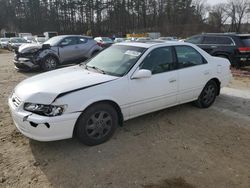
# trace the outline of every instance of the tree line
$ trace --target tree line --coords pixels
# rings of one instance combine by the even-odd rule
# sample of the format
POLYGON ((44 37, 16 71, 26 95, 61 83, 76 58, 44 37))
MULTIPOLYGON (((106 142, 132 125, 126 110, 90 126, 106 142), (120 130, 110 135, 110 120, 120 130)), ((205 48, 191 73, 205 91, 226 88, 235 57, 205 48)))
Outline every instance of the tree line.
POLYGON ((34 34, 40 34, 46 31, 57 31, 61 34, 87 34, 95 36, 100 35, 118 35, 122 36, 127 33, 160 32, 164 35, 183 36, 188 36, 192 34, 203 32, 249 32, 248 29, 242 28, 242 25, 248 23, 250 16, 250 0, 230 0, 226 3, 222 3, 212 6, 209 5, 206 0, 0 0, 0 30, 4 29, 8 31, 23 32, 30 32, 34 34))

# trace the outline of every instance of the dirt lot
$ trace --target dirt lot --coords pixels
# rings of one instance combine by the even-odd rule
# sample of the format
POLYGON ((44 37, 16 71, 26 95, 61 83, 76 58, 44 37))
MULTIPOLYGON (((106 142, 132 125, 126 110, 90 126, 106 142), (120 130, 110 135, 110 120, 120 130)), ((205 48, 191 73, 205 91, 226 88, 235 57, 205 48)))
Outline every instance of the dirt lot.
POLYGON ((0 58, 0 168, 0 187, 53 187, 116 188, 132 188, 136 187, 159 188, 250 188, 250 78, 235 78, 228 88, 223 90, 213 107, 203 110, 193 107, 190 103, 157 112, 126 122, 124 127, 119 128, 113 138, 107 143, 94 147, 84 146, 74 139, 62 141, 43 143, 30 140, 21 135, 15 128, 12 122, 7 104, 7 97, 18 82, 37 73, 20 73, 15 70, 11 61, 13 57, 11 53, 5 54, 1 53, 0 58))

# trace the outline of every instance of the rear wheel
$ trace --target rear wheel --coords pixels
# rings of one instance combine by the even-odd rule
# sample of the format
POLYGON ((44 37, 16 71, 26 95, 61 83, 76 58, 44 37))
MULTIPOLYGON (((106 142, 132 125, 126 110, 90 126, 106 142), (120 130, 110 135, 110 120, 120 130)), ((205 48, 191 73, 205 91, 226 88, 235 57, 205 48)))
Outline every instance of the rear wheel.
POLYGON ((118 123, 118 115, 116 111, 112 106, 112 105, 105 103, 100 103, 92 105, 88 108, 83 113, 78 119, 77 124, 76 122, 75 133, 76 137, 83 143, 86 145, 92 146, 100 144, 105 142, 111 138, 115 131, 117 127, 118 123))
POLYGON ((200 107, 201 108, 207 108, 211 106, 213 104, 215 100, 219 89, 216 83, 214 83, 216 82, 212 80, 208 82, 201 93, 197 101, 195 101, 196 106, 200 107))
POLYGON ((44 71, 50 71, 56 69, 58 62, 58 61, 55 57, 51 56, 48 56, 47 58, 46 56, 42 62, 41 67, 44 71))

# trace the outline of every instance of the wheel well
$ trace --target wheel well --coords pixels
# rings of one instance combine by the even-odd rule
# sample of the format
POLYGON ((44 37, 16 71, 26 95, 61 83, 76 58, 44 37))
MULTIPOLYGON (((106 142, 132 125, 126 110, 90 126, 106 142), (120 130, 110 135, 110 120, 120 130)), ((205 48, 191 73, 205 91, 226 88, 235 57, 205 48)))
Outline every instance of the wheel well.
POLYGON ((55 55, 51 53, 47 54, 47 55, 43 57, 43 60, 49 57, 52 57, 56 59, 58 64, 59 62, 60 64, 59 58, 55 55))
MULTIPOLYGON (((120 127, 121 126, 123 126, 123 122, 124 118, 123 120, 123 115, 120 108, 118 104, 113 101, 109 100, 105 100, 101 101, 95 102, 91 104, 87 107, 85 109, 82 113, 84 113, 86 110, 87 109, 91 106, 96 104, 103 103, 107 103, 111 105, 113 107, 114 107, 118 114, 118 119, 120 127)), ((74 135, 75 135, 75 131, 76 125, 75 123, 73 134, 74 135)), ((77 118, 77 121, 76 122, 79 120, 77 118)))
POLYGON ((214 78, 210 80, 211 82, 211 80, 215 82, 218 88, 218 92, 217 95, 221 94, 220 93, 221 85, 221 83, 218 78, 214 78))

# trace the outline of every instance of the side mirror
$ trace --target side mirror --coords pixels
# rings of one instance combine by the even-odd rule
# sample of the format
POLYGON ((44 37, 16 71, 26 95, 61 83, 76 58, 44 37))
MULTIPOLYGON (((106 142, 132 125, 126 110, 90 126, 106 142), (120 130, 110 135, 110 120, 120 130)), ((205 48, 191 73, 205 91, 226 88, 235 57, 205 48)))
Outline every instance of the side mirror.
POLYGON ((136 79, 149 78, 152 76, 152 72, 149 70, 143 69, 138 70, 137 73, 136 71, 132 77, 132 79, 136 79))
POLYGON ((42 49, 50 49, 51 48, 50 44, 43 44, 42 47, 42 49))

